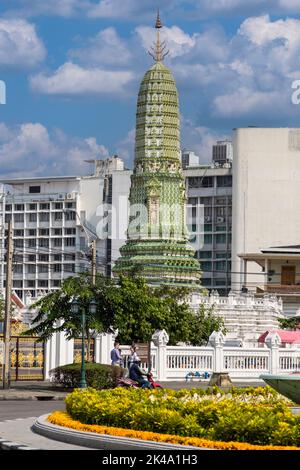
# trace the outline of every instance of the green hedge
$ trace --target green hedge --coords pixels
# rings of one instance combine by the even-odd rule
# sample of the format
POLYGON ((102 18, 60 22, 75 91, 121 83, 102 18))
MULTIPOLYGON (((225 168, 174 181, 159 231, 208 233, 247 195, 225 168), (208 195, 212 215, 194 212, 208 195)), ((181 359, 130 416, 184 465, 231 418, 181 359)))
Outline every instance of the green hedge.
POLYGON ((92 389, 78 390, 67 396, 66 401, 67 411, 72 418, 86 424, 95 424, 190 437, 201 437, 216 441, 234 441, 245 442, 256 445, 267 445, 300 446, 300 415, 293 415, 289 407, 290 402, 266 386, 265 388, 241 390, 233 389, 227 394, 216 389, 210 390, 181 390, 177 392, 172 390, 116 389, 108 391, 97 391, 92 389))
MULTIPOLYGON (((86 363, 86 381, 88 386, 97 389, 104 389, 116 387, 118 378, 123 376, 124 371, 121 367, 94 363, 86 363)), ((61 385, 66 388, 75 388, 79 386, 81 375, 81 364, 75 363, 54 368, 49 373, 52 382, 58 385, 61 385)))

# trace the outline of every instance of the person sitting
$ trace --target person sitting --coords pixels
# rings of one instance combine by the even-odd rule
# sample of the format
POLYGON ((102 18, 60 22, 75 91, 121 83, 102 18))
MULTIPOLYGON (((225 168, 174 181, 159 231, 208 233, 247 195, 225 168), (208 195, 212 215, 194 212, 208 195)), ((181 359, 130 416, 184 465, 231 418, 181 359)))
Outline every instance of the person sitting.
POLYGON ((140 362, 139 360, 134 362, 131 366, 129 370, 129 376, 131 380, 138 382, 141 387, 144 388, 149 388, 149 389, 153 388, 149 381, 145 378, 143 377, 148 375, 148 372, 147 372, 140 367, 141 365, 141 360, 140 362))
POLYGON ((134 345, 133 344, 130 348, 130 355, 128 359, 128 369, 130 369, 133 364, 134 363, 140 361, 140 360, 137 353, 137 347, 134 345))

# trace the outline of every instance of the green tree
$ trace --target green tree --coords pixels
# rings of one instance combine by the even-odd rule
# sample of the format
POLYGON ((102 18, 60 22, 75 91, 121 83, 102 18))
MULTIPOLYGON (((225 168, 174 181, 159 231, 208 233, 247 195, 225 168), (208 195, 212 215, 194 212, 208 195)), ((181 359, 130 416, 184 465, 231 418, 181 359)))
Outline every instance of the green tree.
POLYGON ((0 296, 0 321, 4 321, 5 307, 5 302, 2 296, 0 296))
POLYGON ((81 321, 81 312, 83 308, 88 314, 86 316, 86 336, 88 343, 88 357, 90 357, 90 345, 91 333, 96 332, 108 332, 112 323, 113 313, 108 302, 104 301, 107 287, 111 281, 98 274, 95 285, 92 284, 91 277, 88 273, 83 273, 76 277, 68 277, 62 284, 60 289, 50 293, 43 297, 33 304, 31 308, 38 309, 38 313, 33 320, 33 327, 22 334, 27 335, 38 335, 42 340, 46 340, 51 337, 54 333, 64 331, 68 339, 80 337, 82 332, 81 321), (76 296, 79 306, 79 314, 75 315, 71 309, 71 302, 76 296), (89 313, 89 306, 92 299, 95 299, 97 304, 97 310, 95 314, 89 313))
POLYGON ((206 309, 204 304, 201 304, 197 312, 194 313, 192 320, 190 324, 189 343, 194 346, 203 346, 208 344, 209 338, 213 331, 222 331, 223 334, 226 334, 226 330, 223 319, 215 314, 214 306, 212 306, 208 309, 206 309))
POLYGON ((281 329, 290 330, 295 330, 300 329, 300 317, 298 316, 293 316, 295 317, 285 318, 279 319, 279 324, 281 329))

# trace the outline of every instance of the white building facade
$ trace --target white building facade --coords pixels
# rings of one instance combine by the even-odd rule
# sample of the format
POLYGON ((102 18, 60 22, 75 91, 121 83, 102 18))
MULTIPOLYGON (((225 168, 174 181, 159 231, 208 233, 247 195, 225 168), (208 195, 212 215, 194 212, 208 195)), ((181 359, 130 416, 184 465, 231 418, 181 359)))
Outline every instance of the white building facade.
MULTIPOLYGON (((275 129, 266 128, 235 129, 233 143, 234 147, 233 168, 233 194, 232 281, 232 289, 239 290, 247 282, 246 288, 254 291, 268 273, 256 263, 248 261, 246 272, 244 272, 244 261, 239 255, 249 253, 259 253, 262 249, 280 247, 299 246, 300 222, 299 212, 300 192, 300 129, 279 128, 275 129)), ((270 272, 271 276, 275 274, 270 272)))

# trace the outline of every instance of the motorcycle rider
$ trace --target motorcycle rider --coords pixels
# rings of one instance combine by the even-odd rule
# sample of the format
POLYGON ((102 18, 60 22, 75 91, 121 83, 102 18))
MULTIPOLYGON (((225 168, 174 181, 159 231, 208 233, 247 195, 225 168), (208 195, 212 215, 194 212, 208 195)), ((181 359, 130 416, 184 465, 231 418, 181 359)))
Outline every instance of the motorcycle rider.
POLYGON ((145 378, 143 377, 146 376, 147 378, 148 372, 142 369, 141 366, 141 361, 139 360, 135 360, 137 361, 134 361, 129 370, 129 375, 130 379, 135 381, 139 383, 139 385, 143 388, 147 388, 151 389, 153 388, 150 382, 145 378))

